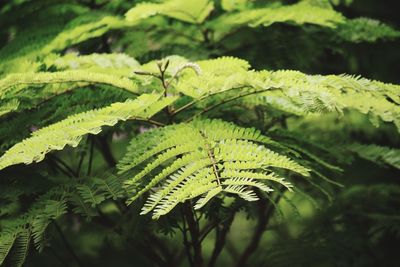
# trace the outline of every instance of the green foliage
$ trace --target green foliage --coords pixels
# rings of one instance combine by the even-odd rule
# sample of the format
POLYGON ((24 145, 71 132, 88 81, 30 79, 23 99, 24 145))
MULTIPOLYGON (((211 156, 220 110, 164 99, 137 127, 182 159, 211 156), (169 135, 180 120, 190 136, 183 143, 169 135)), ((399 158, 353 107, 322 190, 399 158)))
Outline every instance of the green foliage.
POLYGON ((390 166, 395 168, 400 169, 400 153, 399 149, 379 146, 371 144, 372 145, 353 144, 348 148, 355 153, 360 157, 373 162, 379 164, 390 166))
POLYGON ((127 20, 133 23, 136 23, 141 20, 156 15, 161 15, 183 21, 185 22, 198 24, 202 23, 213 9, 213 5, 212 1, 206 0, 198 0, 189 2, 182 0, 169 0, 162 3, 157 4, 153 3, 142 3, 131 9, 126 13, 127 20))
POLYGON ((134 257, 140 266, 186 266, 185 257, 191 267, 212 266, 225 263, 216 259, 233 258, 224 265, 261 266, 266 262, 275 266, 333 266, 326 251, 331 251, 341 265, 349 266, 349 261, 367 267, 353 258, 390 240, 390 233, 399 234, 398 217, 393 208, 398 203, 399 187, 396 179, 399 170, 400 90, 396 69, 379 56, 368 64, 370 52, 396 54, 390 45, 396 46, 400 34, 392 20, 369 18, 357 9, 357 1, 304 0, 298 1, 197 0, 135 1, 121 0, 113 1, 57 0, 25 1, 16 0, 0 3, 0 215, 0 266, 22 266, 27 261, 30 266, 57 265, 56 259, 73 260, 80 266, 127 265, 125 258, 134 257), (230 235, 249 232, 250 227, 255 230, 249 242, 237 249, 230 235), (305 203, 312 205, 309 221, 294 232, 291 224, 303 217, 305 203), (363 249, 365 239, 371 247, 342 256, 353 239, 363 249), (267 255, 250 258, 267 238, 267 255), (367 234, 365 238, 352 225, 352 217, 367 234), (246 226, 236 231, 235 218, 246 226), (215 233, 214 247, 209 246, 211 233, 215 233), (261 238, 267 228, 273 234, 261 238), (315 247, 318 263, 313 265, 315 247), (160 233, 170 234, 169 239, 161 237, 160 233), (109 251, 118 253, 107 259, 109 251))
POLYGON ((121 120, 133 119, 137 118, 142 119, 147 119, 164 107, 172 102, 174 98, 166 98, 158 102, 159 95, 143 95, 133 101, 129 100, 123 103, 114 103, 110 106, 102 109, 89 111, 71 116, 64 120, 34 132, 31 137, 17 144, 8 150, 0 159, 0 170, 8 166, 20 163, 28 164, 41 161, 48 152, 52 150, 62 150, 67 144, 75 148, 81 140, 83 135, 88 134, 98 134, 101 130, 101 126, 112 126, 121 120))
POLYGON ((221 121, 204 121, 195 121, 190 124, 180 124, 164 128, 153 136, 149 134, 145 140, 140 137, 131 143, 127 154, 119 166, 120 171, 126 171, 148 161, 143 170, 125 182, 128 192, 134 191, 134 195, 128 200, 130 203, 161 182, 161 189, 150 195, 142 211, 142 215, 154 210, 154 218, 165 215, 180 202, 203 195, 205 195, 196 202, 195 209, 201 208, 212 198, 223 191, 237 195, 249 201, 253 201, 258 199, 255 194, 249 187, 258 188, 266 192, 274 191, 271 188, 256 180, 277 182, 290 189, 291 185, 275 174, 273 168, 282 168, 308 176, 308 170, 287 158, 257 144, 274 144, 271 140, 254 129, 239 128, 221 121), (156 173, 152 174, 152 178, 143 186, 141 180, 159 166, 166 162, 171 162, 166 166, 156 173), (171 176, 166 182, 162 182, 167 176, 171 176), (158 143, 151 138, 164 141, 158 143), (143 143, 151 145, 143 147, 143 143), (172 160, 178 156, 177 160, 172 160))

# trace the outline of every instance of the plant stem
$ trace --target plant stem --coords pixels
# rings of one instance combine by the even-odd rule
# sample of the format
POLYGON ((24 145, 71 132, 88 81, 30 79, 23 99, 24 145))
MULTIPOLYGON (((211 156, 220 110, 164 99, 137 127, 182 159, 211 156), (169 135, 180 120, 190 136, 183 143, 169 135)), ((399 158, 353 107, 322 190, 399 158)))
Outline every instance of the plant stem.
POLYGON ((233 101, 243 97, 255 94, 261 93, 272 90, 278 89, 280 88, 270 88, 266 89, 257 91, 249 92, 242 94, 236 96, 231 98, 226 99, 218 103, 211 106, 205 108, 201 111, 197 113, 188 119, 187 121, 190 121, 197 117, 214 109, 222 105, 233 101))
POLYGON ((166 125, 165 124, 154 120, 143 118, 135 117, 134 120, 136 120, 145 122, 158 126, 162 127, 166 125))
POLYGON ((78 266, 82 267, 84 266, 79 258, 74 251, 72 247, 66 238, 61 229, 55 220, 53 223, 60 237, 66 248, 72 256, 78 265, 78 266))
MULTIPOLYGON (((274 208, 272 204, 268 203, 267 199, 263 198, 259 195, 260 199, 258 202, 258 222, 256 227, 253 233, 253 235, 249 243, 243 252, 240 256, 236 263, 236 267, 242 267, 246 266, 247 262, 252 255, 257 249, 260 242, 263 234, 270 219, 273 214, 274 208)), ((280 195, 277 196, 277 202, 280 198, 280 195)))
POLYGON ((93 159, 94 149, 94 141, 93 136, 90 136, 90 145, 89 158, 88 162, 87 175, 89 176, 91 174, 92 168, 93 159))
POLYGON ((231 216, 227 222, 223 225, 217 225, 216 230, 216 235, 214 248, 208 264, 209 267, 214 267, 218 258, 224 247, 226 240, 227 235, 229 231, 231 224, 233 221, 234 216, 231 216))
POLYGON ((194 253, 193 258, 193 262, 192 267, 202 267, 203 265, 203 261, 202 248, 200 240, 200 234, 198 222, 195 219, 195 217, 191 203, 188 201, 184 203, 184 214, 188 227, 189 232, 191 236, 191 243, 193 250, 194 253))
POLYGON ((97 136, 98 146, 99 144, 100 151, 104 159, 110 168, 114 167, 116 165, 116 161, 114 157, 107 141, 106 137, 102 136, 97 136))
POLYGON ((181 230, 182 230, 183 240, 184 245, 186 254, 189 262, 190 267, 191 266, 193 266, 193 259, 190 250, 190 244, 188 240, 187 234, 187 230, 185 217, 184 212, 185 212, 183 208, 182 210, 182 222, 183 226, 181 230))
POLYGON ((59 261, 60 265, 62 265, 66 267, 68 267, 67 262, 68 261, 63 260, 60 256, 52 247, 53 246, 49 246, 47 247, 48 249, 55 258, 59 261))
POLYGON ((67 176, 71 178, 73 178, 77 177, 77 176, 73 170, 72 172, 72 169, 62 161, 54 156, 54 155, 49 154, 47 158, 52 164, 49 165, 53 167, 56 169, 57 169, 67 176))

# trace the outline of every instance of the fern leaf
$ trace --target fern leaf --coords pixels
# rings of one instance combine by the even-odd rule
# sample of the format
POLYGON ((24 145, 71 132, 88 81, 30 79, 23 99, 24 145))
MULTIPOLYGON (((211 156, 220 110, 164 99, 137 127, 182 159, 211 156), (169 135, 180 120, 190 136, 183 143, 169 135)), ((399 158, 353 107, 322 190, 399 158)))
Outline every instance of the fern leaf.
POLYGON ((11 253, 12 253, 12 257, 10 257, 10 261, 12 265, 12 266, 21 267, 25 261, 27 254, 28 256, 29 247, 31 239, 31 234, 30 229, 24 229, 18 234, 13 246, 11 253))
POLYGON ((48 84, 60 84, 64 83, 73 84, 79 84, 80 87, 89 85, 90 84, 102 84, 109 85, 135 93, 137 92, 137 86, 131 81, 129 79, 111 75, 80 71, 63 71, 65 72, 43 73, 35 73, 11 74, 0 81, 0 98, 4 98, 12 94, 14 95, 26 88, 33 86, 40 86, 48 84))
POLYGON ((346 23, 340 25, 337 30, 338 35, 345 40, 358 43, 359 42, 374 42, 378 40, 385 39, 394 39, 400 37, 400 32, 387 25, 380 22, 380 21, 368 18, 360 17, 362 18, 351 19, 347 20, 346 23))
POLYGON ((83 185, 78 185, 77 188, 77 190, 82 198, 84 202, 88 203, 89 204, 93 207, 94 207, 99 204, 103 201, 105 200, 105 196, 103 192, 100 192, 97 187, 93 186, 83 185))
POLYGON ((372 145, 365 145, 356 143, 349 146, 348 147, 349 150, 355 153, 362 158, 376 163, 380 165, 384 165, 391 166, 395 168, 400 169, 400 150, 398 149, 381 146, 370 144, 372 145))
MULTIPOLYGON (((71 116, 64 120, 34 132, 31 137, 15 145, 6 152, 0 159, 0 169, 20 163, 29 164, 33 162, 43 161, 44 155, 52 150, 61 150, 67 145, 76 147, 81 140, 83 135, 88 134, 97 134, 101 131, 101 127, 106 125, 109 126, 115 125, 118 121, 138 117, 147 117, 153 115, 148 113, 147 109, 154 105, 162 108, 174 101, 175 97, 166 98, 161 101, 163 105, 158 104, 159 95, 143 95, 135 100, 129 100, 123 103, 115 103, 108 107, 83 113, 81 113, 71 116)), ((153 108, 152 112, 156 112, 153 108)))
POLYGON ((128 11, 125 16, 128 21, 134 24, 139 22, 142 20, 155 15, 161 15, 169 17, 186 22, 196 24, 202 23, 213 9, 213 1, 205 0, 194 0, 189 2, 184 0, 169 0, 162 3, 143 3, 139 4, 133 8, 128 11))
POLYGON ((118 17, 105 14, 89 13, 76 18, 66 25, 66 29, 61 32, 50 42, 42 48, 41 53, 46 54, 56 51, 61 51, 71 46, 71 45, 80 43, 89 39, 101 36, 105 33, 111 30, 123 28, 127 26, 126 22, 122 19, 118 17))
POLYGON ((306 2, 302 2, 292 5, 244 10, 237 13, 227 13, 210 22, 211 27, 216 31, 215 40, 221 40, 226 35, 238 28, 245 26, 256 27, 261 25, 266 27, 271 25, 274 23, 291 23, 299 25, 306 24, 315 24, 323 27, 334 28, 338 24, 344 22, 344 17, 339 13, 329 8, 324 8, 312 5, 306 2))
POLYGON ((269 145, 274 142, 255 129, 246 129, 218 120, 196 120, 190 123, 178 124, 156 129, 153 137, 150 130, 144 138, 139 137, 132 140, 127 154, 118 166, 121 173, 127 172, 140 166, 144 165, 143 169, 133 177, 126 180, 124 185, 128 193, 134 195, 127 200, 129 204, 147 191, 153 190, 157 191, 149 196, 142 210, 143 215, 153 210, 153 218, 158 218, 167 213, 181 202, 204 195, 197 203, 195 207, 200 208, 220 192, 236 194, 249 201, 257 200, 252 188, 258 188, 266 192, 273 191, 264 182, 280 183, 291 191, 291 185, 274 174, 275 169, 286 169, 307 176, 309 170, 290 159, 268 149, 263 145, 269 145), (243 168, 241 162, 246 165, 246 171, 237 171, 236 168, 243 168), (141 149, 142 140, 146 140, 145 149, 141 149), (152 138, 163 141, 159 143, 151 140, 152 138), (137 146, 139 152, 135 151, 137 146))
POLYGON ((247 62, 232 58, 222 58, 196 62, 203 72, 199 75, 191 72, 183 73, 174 87, 178 91, 196 99, 201 107, 203 100, 215 95, 231 93, 233 99, 240 99, 240 95, 247 96, 241 101, 247 105, 266 105, 279 110, 302 116, 309 114, 315 114, 335 112, 341 115, 345 109, 354 109, 368 116, 375 116, 386 122, 392 122, 400 129, 399 85, 387 84, 362 78, 345 75, 307 75, 297 71, 278 71, 272 72, 266 71, 256 72, 251 70, 247 62))
POLYGON ((11 232, 5 233, 3 230, 0 237, 0 265, 2 265, 3 264, 13 245, 17 238, 17 234, 13 232, 11 232))

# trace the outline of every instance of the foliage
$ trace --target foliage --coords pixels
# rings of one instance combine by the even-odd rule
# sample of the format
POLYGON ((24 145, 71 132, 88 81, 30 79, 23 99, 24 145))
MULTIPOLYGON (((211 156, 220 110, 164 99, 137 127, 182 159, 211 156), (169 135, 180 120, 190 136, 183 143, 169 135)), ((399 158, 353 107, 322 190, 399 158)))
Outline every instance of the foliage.
MULTIPOLYGON (((400 33, 395 26, 357 12, 357 1, 302 0, 298 1, 197 0, 137 1, 74 1, 18 1, 0 3, 0 204, 0 266, 21 266, 26 262, 31 266, 57 265, 68 260, 74 262, 67 266, 112 265, 126 266, 136 256, 138 266, 215 266, 227 260, 226 253, 232 253, 230 265, 242 266, 272 264, 278 266, 319 266, 323 265, 366 266, 353 255, 363 255, 370 249, 385 249, 399 237, 398 216, 393 208, 398 205, 399 185, 395 178, 400 168, 400 88, 395 70, 378 68, 379 60, 368 69, 369 78, 362 78, 357 71, 369 55, 356 50, 365 46, 384 53, 380 46, 397 44, 400 33), (296 235, 290 235, 291 214, 301 218, 305 202, 312 205, 314 216, 306 221, 296 235), (236 243, 228 240, 236 232, 252 232, 248 244, 236 251, 236 243), (264 232, 271 227, 280 238, 263 239, 264 232), (363 180, 363 165, 369 166, 374 177, 363 180), (353 242, 363 248, 353 253, 343 249, 353 242), (357 223, 368 222, 360 229, 352 229, 353 215, 357 223), (243 229, 236 230, 238 219, 245 221, 243 229), (349 16, 352 7, 359 17, 349 16), (376 199, 373 206, 366 205, 370 199, 376 199)), ((390 259, 378 258, 389 266, 396 261, 390 253, 390 259)))

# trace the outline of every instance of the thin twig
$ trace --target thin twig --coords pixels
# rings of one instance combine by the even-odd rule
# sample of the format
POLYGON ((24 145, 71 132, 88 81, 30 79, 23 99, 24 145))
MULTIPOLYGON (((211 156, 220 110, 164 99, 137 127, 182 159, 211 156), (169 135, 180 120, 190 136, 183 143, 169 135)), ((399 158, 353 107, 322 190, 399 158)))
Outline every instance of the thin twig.
POLYGON ((191 236, 191 243, 193 250, 194 254, 193 259, 193 263, 192 267, 199 267, 203 266, 203 261, 202 248, 200 240, 200 235, 198 222, 195 219, 195 215, 194 215, 191 203, 188 201, 184 203, 184 213, 188 227, 189 232, 191 236))
POLYGON ((233 222, 233 221, 238 210, 237 206, 232 208, 230 215, 226 217, 225 216, 224 221, 223 221, 218 224, 217 223, 216 231, 216 235, 214 248, 210 258, 208 266, 210 267, 214 267, 220 254, 224 248, 226 241, 227 235, 233 222))
POLYGON ((104 159, 110 168, 114 167, 116 165, 116 161, 113 155, 110 147, 105 136, 96 136, 97 144, 98 142, 98 147, 104 159))
POLYGON ((187 233, 186 221, 184 213, 185 213, 184 209, 182 209, 182 223, 183 225, 181 230, 182 232, 183 237, 183 241, 187 258, 189 262, 190 266, 193 266, 193 258, 190 251, 190 244, 188 240, 187 233))
POLYGON ((76 172, 79 177, 81 170, 84 159, 86 155, 86 152, 87 146, 90 140, 89 136, 87 136, 86 141, 85 147, 85 151, 83 151, 78 164, 77 170, 76 172))
MULTIPOLYGON (((246 266, 248 260, 257 249, 267 225, 274 212, 274 206, 270 202, 268 206, 268 202, 266 199, 259 196, 261 198, 258 202, 258 222, 251 239, 249 243, 239 258, 236 262, 236 267, 242 267, 246 266)), ((275 201, 279 201, 282 194, 278 194, 275 201)))
POLYGON ((78 265, 78 266, 82 267, 84 266, 79 258, 66 238, 61 229, 55 220, 53 223, 60 237, 66 248, 72 256, 78 265))
POLYGON ((91 174, 93 161, 94 147, 94 141, 93 136, 90 136, 90 145, 89 158, 88 162, 87 175, 89 176, 91 174))
POLYGON ((63 260, 59 254, 54 250, 52 246, 49 246, 47 247, 48 249, 54 257, 58 260, 60 264, 66 267, 68 267, 67 261, 63 260))
POLYGON ((147 122, 154 125, 163 127, 164 125, 165 127, 165 124, 161 122, 156 121, 151 119, 143 118, 135 117, 134 120, 140 121, 147 122))
POLYGON ((270 89, 265 89, 263 90, 250 92, 243 94, 227 99, 224 100, 218 103, 211 106, 205 108, 201 111, 197 113, 188 119, 187 122, 192 120, 197 117, 218 107, 229 102, 231 102, 240 98, 251 95, 261 93, 272 90, 276 89, 280 89, 278 88, 268 88, 270 89))
POLYGON ((76 172, 70 167, 62 160, 57 157, 54 155, 52 155, 53 160, 60 164, 62 166, 70 173, 75 177, 77 177, 78 176, 76 172))

